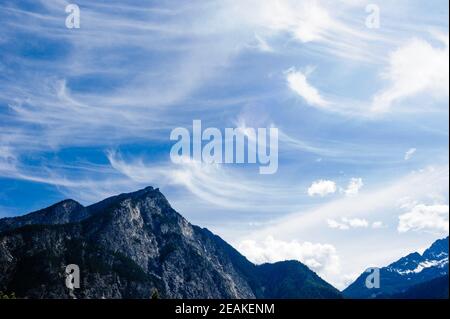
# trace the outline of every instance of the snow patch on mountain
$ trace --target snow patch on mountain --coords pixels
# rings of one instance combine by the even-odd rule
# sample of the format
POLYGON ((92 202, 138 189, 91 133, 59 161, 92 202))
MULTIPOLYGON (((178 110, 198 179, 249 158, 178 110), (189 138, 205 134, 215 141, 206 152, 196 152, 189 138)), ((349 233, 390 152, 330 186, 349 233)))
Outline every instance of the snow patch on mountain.
POLYGON ((424 269, 432 267, 443 268, 448 265, 448 257, 441 260, 429 260, 422 262, 419 263, 415 269, 409 270, 410 269, 406 270, 403 271, 399 269, 394 269, 392 270, 402 275, 407 275, 413 273, 417 273, 415 274, 422 272, 424 269))

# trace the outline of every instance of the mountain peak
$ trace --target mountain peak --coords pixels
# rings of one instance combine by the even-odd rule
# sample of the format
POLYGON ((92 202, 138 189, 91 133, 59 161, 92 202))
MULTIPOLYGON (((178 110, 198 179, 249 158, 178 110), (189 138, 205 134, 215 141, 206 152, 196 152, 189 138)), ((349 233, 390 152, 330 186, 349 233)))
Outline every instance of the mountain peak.
MULTIPOLYGON (((164 198, 165 200, 165 196, 160 192, 159 188, 155 188, 151 186, 148 186, 144 188, 136 191, 131 192, 123 193, 109 197, 99 202, 100 203, 107 201, 110 202, 115 201, 119 201, 130 198, 133 199, 137 199, 149 197, 157 197, 164 198)), ((90 206, 93 206, 97 204, 99 203, 97 203, 92 205, 90 206)))
POLYGON ((55 207, 61 207, 65 209, 70 209, 73 207, 82 207, 84 206, 75 200, 70 198, 69 199, 65 199, 55 204, 50 206, 49 208, 55 207))
POLYGON ((423 256, 424 258, 429 259, 434 259, 442 257, 448 257, 449 247, 449 237, 445 237, 447 238, 440 239, 435 241, 429 248, 424 251, 423 256))
POLYGON ((119 197, 129 197, 135 199, 149 197, 153 197, 153 198, 157 197, 165 199, 165 196, 160 192, 159 188, 155 188, 151 186, 148 186, 144 188, 133 192, 120 194, 119 197))
POLYGON ((166 212, 169 208, 172 211, 170 204, 160 190, 151 186, 148 186, 144 188, 133 192, 125 193, 110 197, 89 206, 85 207, 78 202, 72 199, 65 199, 46 208, 20 216, 0 219, 0 232, 14 229, 33 224, 48 225, 63 224, 73 222, 78 222, 103 211, 110 206, 117 204, 126 200, 139 201, 145 201, 149 200, 166 212))
POLYGON ((62 224, 81 220, 86 217, 86 210, 84 206, 72 199, 65 199, 46 208, 35 211, 25 215, 14 217, 0 219, 0 232, 14 229, 33 224, 47 225, 52 224, 62 224))
POLYGON ((159 188, 155 188, 151 186, 148 186, 144 188, 137 191, 126 193, 121 193, 121 194, 109 197, 99 202, 93 204, 87 207, 90 215, 95 215, 114 205, 116 205, 127 200, 138 201, 145 201, 150 200, 156 202, 157 205, 162 208, 171 208, 170 204, 163 194, 160 192, 159 188))
POLYGON ((136 196, 152 194, 154 192, 159 192, 159 189, 151 186, 148 186, 144 188, 136 191, 126 193, 122 193, 117 196, 120 196, 125 195, 132 196, 136 196))
POLYGON ((372 290, 365 287, 365 280, 368 274, 362 274, 348 287, 344 291, 345 296, 353 298, 372 298, 376 297, 383 298, 387 296, 395 295, 403 292, 415 285, 421 284, 448 274, 448 259, 449 237, 437 240, 427 249, 421 254, 417 252, 411 253, 390 264, 386 267, 380 268, 380 288, 372 290))

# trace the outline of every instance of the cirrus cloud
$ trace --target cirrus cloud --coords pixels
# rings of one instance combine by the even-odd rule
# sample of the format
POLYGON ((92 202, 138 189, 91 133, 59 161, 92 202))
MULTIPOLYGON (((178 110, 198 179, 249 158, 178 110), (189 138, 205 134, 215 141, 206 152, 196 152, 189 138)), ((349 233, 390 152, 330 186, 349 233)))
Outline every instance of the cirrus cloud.
POLYGON ((405 153, 404 160, 406 161, 410 160, 415 153, 416 153, 417 149, 415 148, 411 148, 405 153))

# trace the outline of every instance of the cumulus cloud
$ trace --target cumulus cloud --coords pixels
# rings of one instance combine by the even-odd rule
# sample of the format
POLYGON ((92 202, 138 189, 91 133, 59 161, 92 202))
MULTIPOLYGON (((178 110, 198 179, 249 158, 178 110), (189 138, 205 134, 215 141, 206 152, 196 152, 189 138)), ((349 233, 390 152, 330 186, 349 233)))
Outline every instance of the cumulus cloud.
POLYGON ((287 76, 286 78, 289 88, 304 99, 310 106, 324 107, 330 104, 324 99, 316 88, 310 84, 307 78, 310 72, 303 72, 292 69, 287 72, 287 76))
POLYGON ((442 47, 434 46, 428 42, 421 39, 413 39, 403 46, 392 52, 389 58, 389 65, 382 76, 390 82, 390 86, 376 94, 373 99, 372 110, 376 112, 385 112, 390 110, 392 104, 397 101, 422 93, 426 93, 436 97, 448 97, 449 93, 449 39, 448 35, 436 34, 435 37, 440 43, 442 47))
POLYGON ((336 250, 334 246, 329 244, 314 243, 308 242, 299 242, 295 240, 289 241, 278 240, 270 236, 259 242, 253 240, 244 240, 239 243, 238 250, 246 256, 251 261, 257 264, 269 262, 271 263, 286 260, 297 260, 305 264, 313 270, 323 275, 338 273, 340 268, 340 261, 336 250))
POLYGON ((314 196, 318 195, 322 197, 336 192, 337 187, 335 182, 330 180, 319 180, 314 182, 313 182, 311 186, 309 187, 307 192, 309 196, 314 196))
POLYGON ((438 233, 449 233, 449 205, 429 205, 419 204, 415 206, 408 212, 399 216, 399 223, 397 228, 400 233, 404 233, 410 231, 414 231, 438 233))
POLYGON ((418 150, 415 148, 409 148, 411 149, 407 150, 404 156, 404 160, 406 161, 412 158, 412 157, 415 153, 418 150))
POLYGON ((351 228, 365 228, 369 227, 369 223, 367 220, 359 218, 350 218, 342 217, 339 222, 333 219, 327 219, 327 223, 330 228, 342 230, 347 230, 351 228))
POLYGON ((346 190, 344 190, 345 195, 348 196, 358 195, 360 189, 362 188, 364 184, 363 183, 362 178, 351 178, 346 190))

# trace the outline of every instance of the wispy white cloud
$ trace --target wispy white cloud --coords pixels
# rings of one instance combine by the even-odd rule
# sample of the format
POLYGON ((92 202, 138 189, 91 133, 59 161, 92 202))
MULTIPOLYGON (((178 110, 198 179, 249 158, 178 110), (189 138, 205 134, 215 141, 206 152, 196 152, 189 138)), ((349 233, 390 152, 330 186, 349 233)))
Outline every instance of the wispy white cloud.
POLYGON ((285 145, 289 149, 294 149, 323 156, 331 157, 342 156, 344 151, 344 150, 334 146, 332 150, 331 147, 324 147, 320 145, 315 145, 308 142, 292 136, 280 129, 279 132, 279 139, 281 143, 285 145))
MULTIPOLYGON (((299 1, 284 0, 264 2, 250 1, 245 3, 230 0, 206 5, 199 3, 180 6, 176 9, 164 5, 142 8, 133 4, 126 4, 113 1, 106 6, 101 4, 81 4, 83 27, 75 32, 69 32, 60 26, 61 9, 69 2, 65 1, 41 1, 43 12, 34 12, 5 4, 2 8, 11 17, 26 18, 28 23, 9 28, 8 24, 14 24, 14 18, 5 20, 1 37, 7 43, 15 38, 12 30, 33 34, 37 33, 47 41, 56 41, 70 50, 66 50, 51 62, 18 56, 13 58, 31 72, 16 72, 13 81, 1 81, 0 101, 9 107, 9 111, 0 113, 5 124, 2 128, 2 146, 11 147, 16 154, 75 146, 109 146, 119 143, 161 139, 164 131, 184 121, 185 117, 192 109, 185 105, 174 112, 168 112, 167 108, 176 107, 179 102, 188 100, 196 90, 200 88, 228 65, 230 61, 256 39, 257 49, 267 51, 275 50, 267 42, 274 35, 281 36, 287 32, 296 41, 305 43, 318 42, 333 46, 328 33, 338 30, 333 26, 344 25, 331 15, 328 5, 307 0, 299 1), (114 83, 110 87, 93 90, 71 89, 72 84, 83 77, 94 78, 109 78, 114 83), (161 60, 156 64, 144 58, 131 58, 123 54, 131 45, 141 56, 153 56, 162 52, 171 59, 161 60)), ((324 99, 314 97, 314 87, 310 86, 305 76, 306 94, 313 93, 312 102, 322 104, 324 99)), ((344 27, 337 32, 348 33, 344 27)), ((214 103, 208 103, 210 109, 214 103)))
POLYGON ((0 155, 0 177, 42 184, 52 185, 63 194, 68 197, 79 201, 85 204, 90 204, 99 200, 122 192, 135 190, 139 185, 133 181, 114 170, 108 165, 97 165, 86 163, 80 163, 76 165, 70 165, 54 162, 29 165, 22 163, 19 159, 12 157, 4 159, 0 155))
MULTIPOLYGON (((107 5, 88 3, 82 6, 83 27, 75 32, 67 32, 60 24, 61 9, 69 2, 65 1, 40 1, 45 12, 32 12, 10 5, 1 6, 10 17, 27 18, 27 24, 15 24, 13 18, 5 20, 1 36, 6 43, 14 38, 13 30, 32 34, 37 33, 46 40, 59 42, 68 49, 52 62, 16 56, 13 60, 26 67, 29 72, 16 72, 13 80, 1 81, 0 101, 9 107, 8 112, 0 113, 4 124, 1 145, 14 148, 15 154, 74 146, 109 146, 113 144, 161 138, 166 130, 183 121, 192 109, 184 103, 181 109, 178 104, 187 100, 229 65, 256 38, 257 50, 278 50, 268 44, 270 39, 281 38, 287 34, 296 42, 304 44, 320 44, 313 52, 347 54, 353 51, 346 47, 366 52, 363 43, 377 40, 375 35, 350 27, 355 22, 339 15, 346 10, 335 11, 331 1, 320 2, 308 0, 297 1, 285 0, 263 2, 230 0, 207 5, 200 3, 181 5, 175 9, 163 4, 146 8, 113 1, 107 5), (72 89, 73 83, 84 77, 95 78, 109 77, 113 83, 111 87, 93 90, 72 89), (143 57, 158 55, 162 52, 168 57, 152 64, 151 59, 126 56, 130 45, 143 57), (167 112, 172 107, 177 107, 177 112, 167 112)), ((293 71, 288 74, 293 89, 312 105, 324 108, 335 104, 333 99, 327 99, 310 83, 309 72, 293 71)), ((354 1, 341 1, 352 8, 354 1)), ((204 112, 205 117, 215 118, 212 114, 204 112)), ((211 108, 215 105, 208 102, 206 107, 211 108)), ((340 109, 342 103, 332 111, 340 109)))
POLYGON ((325 107, 329 105, 329 104, 321 95, 318 90, 309 83, 307 77, 310 72, 303 72, 292 69, 288 71, 286 77, 289 88, 304 99, 309 105, 319 107, 325 107))
POLYGON ((153 7, 143 8, 134 4, 123 4, 113 1, 105 5, 81 2, 83 27, 72 33, 61 27, 61 16, 67 1, 41 1, 40 6, 43 11, 38 13, 21 9, 11 4, 2 4, 2 11, 6 12, 8 19, 3 20, 5 27, 1 33, 7 43, 15 37, 14 32, 22 32, 30 36, 35 34, 51 43, 59 43, 60 54, 50 62, 44 59, 36 59, 17 56, 12 59, 25 68, 6 81, 0 78, 0 103, 9 106, 9 112, 0 112, 0 118, 6 124, 2 131, 2 144, 14 146, 16 154, 32 148, 42 150, 72 146, 101 146, 147 139, 160 139, 162 131, 183 120, 183 116, 191 109, 184 105, 183 112, 166 112, 168 108, 188 99, 191 94, 226 65, 231 57, 245 46, 247 35, 232 36, 228 33, 219 40, 210 38, 213 28, 209 28, 200 23, 195 23, 201 10, 206 16, 213 14, 211 9, 194 10, 202 4, 181 5, 177 8, 153 7), (71 90, 70 86, 84 78, 104 81, 109 85, 85 89, 71 90), (162 52, 167 56, 167 61, 160 59, 155 64, 148 57, 162 52), (15 19, 27 19, 27 23, 15 24, 15 19), (180 41, 191 37, 196 37, 197 41, 180 41), (129 52, 135 52, 139 57, 135 57, 129 52), (36 135, 40 136, 39 140, 33 139, 36 135), (9 28, 10 23, 16 27, 9 28))
MULTIPOLYGON (((336 10, 335 2, 331 1, 299 0, 293 0, 257 1, 253 0, 244 2, 231 0, 227 2, 225 12, 242 17, 242 21, 247 21, 246 27, 257 28, 269 35, 287 34, 293 41, 303 44, 316 44, 311 47, 305 46, 306 50, 325 52, 330 55, 348 59, 368 61, 377 58, 365 49, 371 41, 379 41, 383 39, 373 34, 366 32, 360 23, 353 21, 341 10, 336 10)), ((353 8, 355 4, 348 1, 343 1, 339 4, 345 8, 353 8)))
POLYGON ((293 192, 298 186, 281 185, 265 180, 259 180, 253 175, 249 176, 243 173, 229 169, 223 165, 202 163, 186 157, 178 164, 169 163, 147 163, 138 158, 126 162, 119 153, 111 152, 107 156, 113 168, 135 182, 142 184, 152 184, 175 186, 187 191, 196 198, 219 207, 239 209, 251 209, 258 206, 260 211, 272 210, 276 208, 288 207, 297 203, 293 199, 293 192))
POLYGON ((256 34, 255 37, 256 44, 256 48, 263 52, 273 52, 274 50, 269 44, 266 39, 256 34))
POLYGON ((406 161, 410 160, 415 153, 416 153, 417 149, 415 148, 411 148, 405 152, 404 159, 406 161))

